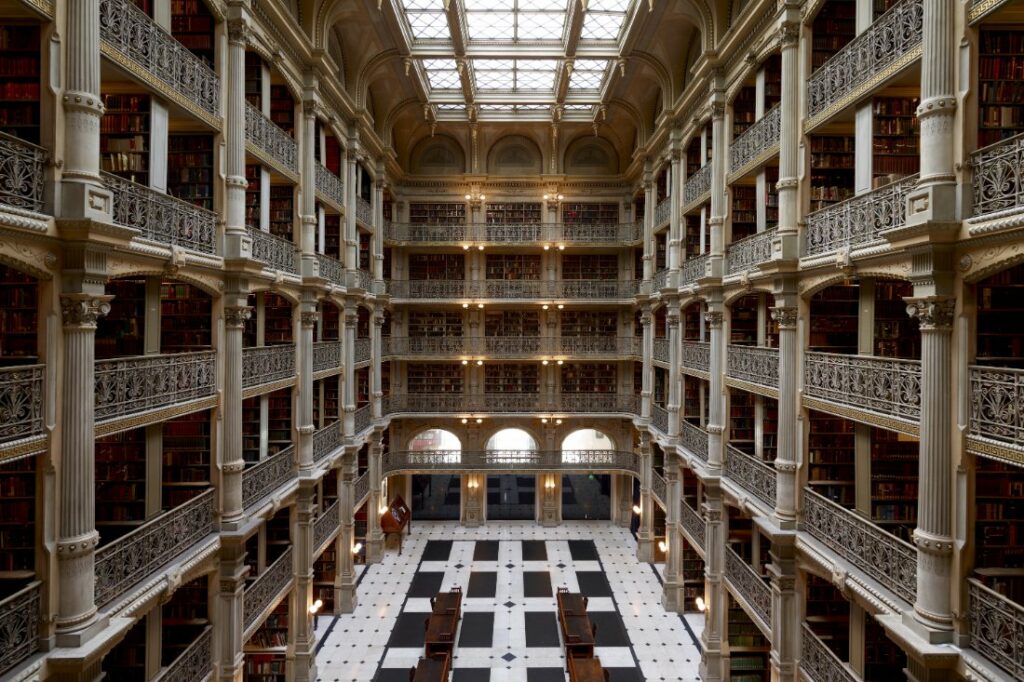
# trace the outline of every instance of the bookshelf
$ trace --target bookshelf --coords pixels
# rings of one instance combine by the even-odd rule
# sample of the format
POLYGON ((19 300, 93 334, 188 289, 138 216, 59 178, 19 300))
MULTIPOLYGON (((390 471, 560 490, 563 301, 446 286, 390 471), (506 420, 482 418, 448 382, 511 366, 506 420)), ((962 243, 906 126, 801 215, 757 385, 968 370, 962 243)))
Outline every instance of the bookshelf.
POLYGON ((451 223, 462 224, 466 222, 466 209, 465 204, 452 202, 440 203, 429 203, 411 202, 409 206, 409 222, 413 224, 428 225, 451 224, 451 223))
POLYGON ((688 541, 683 540, 682 561, 684 612, 697 612, 696 598, 704 596, 704 587, 705 565, 697 551, 692 547, 688 541))
POLYGON ((132 682, 143 682, 147 679, 146 670, 146 624, 145 619, 140 619, 130 628, 124 638, 119 642, 101 659, 101 670, 105 673, 104 679, 132 682))
POLYGON ((919 124, 915 113, 918 100, 914 98, 876 97, 873 101, 873 157, 872 161, 873 187, 877 188, 918 172, 919 166, 919 124))
POLYGON ((750 294, 739 299, 731 306, 730 323, 729 327, 730 333, 729 344, 754 346, 758 345, 758 312, 761 298, 761 294, 750 294))
POLYGON ((539 368, 538 364, 508 363, 487 364, 485 368, 484 393, 538 393, 540 384, 539 379, 539 368))
POLYGON ((667 269, 667 253, 668 227, 655 235, 655 271, 661 271, 667 269))
POLYGON ((262 79, 264 64, 262 58, 256 53, 248 50, 245 54, 245 95, 247 102, 262 112, 262 79))
POLYGON ((1024 132, 1024 27, 1003 27, 999 29, 985 28, 980 29, 978 48, 979 52, 978 75, 978 147, 984 147, 1024 132))
POLYGON ((770 646, 768 641, 730 594, 728 598, 728 622, 727 627, 729 647, 729 660, 730 674, 729 679, 733 682, 766 682, 771 678, 768 662, 770 646))
POLYGON ((614 393, 617 389, 617 365, 610 363, 567 363, 561 366, 561 389, 563 393, 614 393))
POLYGON ((487 253, 485 261, 485 278, 491 280, 539 280, 541 273, 541 256, 537 254, 495 254, 487 253))
POLYGON ((560 315, 561 337, 586 337, 590 336, 617 337, 618 333, 618 314, 614 311, 570 310, 561 310, 560 315))
POLYGON ((142 524, 146 516, 146 441, 144 428, 137 428, 97 439, 95 447, 96 525, 101 537, 100 544, 104 545, 142 524))
POLYGON ((465 280, 465 260, 463 254, 410 254, 408 258, 409 280, 465 280))
POLYGON ((341 261, 343 255, 341 233, 341 215, 333 214, 328 213, 324 217, 325 242, 324 253, 341 261))
POLYGON ((768 462, 772 462, 777 458, 778 439, 778 404, 776 399, 768 397, 763 396, 759 397, 762 404, 762 459, 768 462))
POLYGON ((742 87, 733 101, 732 110, 732 140, 736 139, 745 132, 748 127, 755 122, 756 113, 755 109, 756 93, 756 88, 753 85, 742 87))
POLYGON ((634 394, 640 395, 642 391, 643 373, 643 362, 634 361, 632 364, 632 382, 634 394))
POLYGON ((811 172, 810 211, 816 211, 850 198, 854 195, 854 172, 855 168, 854 137, 849 135, 830 135, 810 137, 811 157, 811 172))
POLYGON ((755 455, 755 415, 754 394, 736 389, 731 389, 729 398, 730 416, 729 444, 751 455, 755 455))
POLYGON ((290 135, 293 135, 295 124, 295 104, 286 85, 276 85, 272 84, 270 90, 270 117, 272 121, 290 135))
POLYGON ((150 96, 142 94, 103 94, 103 101, 105 112, 101 120, 100 152, 102 170, 145 186, 149 186, 149 170, 150 96))
POLYGON ((809 573, 806 578, 805 597, 805 621, 810 629, 820 638, 825 645, 843 661, 849 661, 849 633, 850 605, 838 590, 828 581, 809 573))
POLYGON ((340 339, 340 319, 341 315, 339 307, 330 301, 324 300, 319 301, 319 309, 320 317, 316 327, 318 335, 317 340, 322 341, 340 339))
POLYGON ((906 314, 906 302, 902 299, 913 295, 913 285, 908 281, 875 280, 874 351, 875 356, 915 359, 920 359, 921 341, 918 320, 906 314))
POLYGON ((358 268, 367 271, 370 269, 370 234, 359 230, 358 237, 358 268))
POLYGON ((286 682, 286 652, 288 644, 289 604, 292 595, 288 594, 268 616, 259 629, 255 631, 244 647, 245 662, 243 672, 243 679, 255 682, 286 682))
POLYGON ((370 313, 368 309, 360 305, 357 309, 357 317, 356 334, 357 338, 369 338, 370 334, 370 313))
POLYGON ((700 134, 695 134, 687 148, 686 155, 686 175, 689 177, 698 172, 703 164, 700 151, 701 143, 701 138, 700 134))
POLYGON ((321 414, 321 427, 338 421, 340 405, 339 396, 339 377, 336 376, 318 380, 314 384, 313 396, 314 400, 314 418, 321 414))
POLYGON ((210 296, 198 288, 188 284, 175 282, 162 282, 161 287, 161 353, 172 353, 208 349, 212 347, 212 300, 210 296))
POLYGON ((293 331, 292 308, 291 303, 283 296, 270 292, 263 292, 264 333, 264 345, 292 344, 293 340, 292 335, 293 331))
POLYGON ((778 167, 774 166, 766 166, 764 170, 765 176, 765 192, 764 196, 765 216, 765 230, 771 229, 777 226, 779 219, 778 215, 779 205, 777 185, 778 179, 778 167))
POLYGON ((909 542, 917 519, 918 479, 918 463, 919 445, 918 440, 910 436, 878 428, 871 427, 871 516, 874 523, 889 532, 909 542))
POLYGON ((808 485, 816 492, 844 507, 851 508, 855 505, 855 444, 854 422, 842 418, 811 410, 808 414, 809 431, 808 438, 809 463, 808 470, 808 485))
POLYGON ((654 381, 653 401, 657 406, 665 407, 667 394, 667 377, 668 373, 663 367, 654 367, 653 377, 654 381))
MULTIPOLYGON (((325 135, 325 142, 324 147, 325 151, 324 158, 324 165, 333 173, 341 178, 342 168, 342 159, 341 146, 338 140, 332 134, 325 135)), ((390 205, 386 205, 386 212, 390 210, 390 205)), ((384 216, 390 219, 390 215, 384 216)))
POLYGON ((683 337, 685 341, 702 341, 703 332, 702 318, 706 305, 702 302, 697 302, 685 307, 682 311, 683 337))
POLYGON ((976 363, 980 364, 1014 368, 1024 368, 1024 263, 1002 271, 983 280, 976 285, 977 297, 976 363))
POLYGON ((642 222, 645 217, 645 197, 643 192, 640 192, 634 199, 633 203, 634 209, 634 221, 642 222))
POLYGON ((445 363, 408 363, 406 370, 406 388, 409 393, 463 393, 464 373, 463 367, 459 364, 445 363))
POLYGON ((537 224, 542 222, 542 204, 538 202, 510 202, 506 203, 488 203, 486 209, 486 224, 505 224, 514 223, 537 224))
POLYGON ((162 628, 161 635, 162 643, 161 664, 165 666, 173 662, 210 624, 209 592, 208 577, 203 575, 177 588, 169 601, 162 606, 162 628))
MULTIPOLYGON (((407 321, 407 333, 409 337, 461 337, 463 333, 462 313, 450 311, 409 311, 407 321)), ((488 326, 493 315, 501 316, 502 313, 487 312, 488 326)))
POLYGON ((485 337, 512 337, 533 338, 540 337, 540 323, 538 311, 508 310, 502 311, 486 311, 485 316, 485 337))
POLYGON ((144 354, 145 291, 145 279, 115 279, 106 284, 106 293, 114 295, 114 299, 110 302, 110 312, 98 321, 95 342, 95 358, 100 359, 140 355, 144 354))
POLYGON ((764 98, 764 109, 766 112, 781 101, 781 57, 777 52, 768 57, 765 61, 762 67, 765 75, 764 98))
POLYGON ((38 330, 38 284, 36 279, 0 263, 0 364, 4 365, 30 363, 37 359, 38 330))
POLYGON ((16 591, 32 580, 35 574, 36 482, 36 471, 37 461, 35 456, 0 464, 0 553, 0 595, 6 596, 16 591))
POLYGON ((683 379, 683 418, 692 423, 698 425, 702 425, 701 400, 701 379, 684 374, 683 379))
POLYGON ((585 202, 562 203, 561 214, 562 222, 568 224, 615 224, 619 222, 619 208, 617 203, 585 202))
POLYGON ((270 233, 293 242, 294 191, 292 185, 271 185, 270 190, 270 233))
POLYGON ((1005 463, 978 457, 975 461, 975 507, 974 540, 976 545, 975 560, 979 575, 990 588, 1013 598, 1019 603, 1024 603, 1024 514, 1024 468, 1005 463), (1015 569, 1016 576, 986 576, 984 569, 1015 569))
POLYGON ((290 522, 290 507, 284 507, 266 522, 266 562, 268 566, 278 559, 291 545, 290 522))
POLYGON ((856 2, 852 0, 829 0, 824 5, 815 18, 812 25, 812 73, 818 69, 830 58, 855 37, 856 2))
POLYGON ((866 616, 865 621, 865 680, 897 680, 905 677, 904 671, 907 666, 907 657, 904 651, 889 639, 885 631, 873 616, 866 616))
POLYGON ((258 462, 260 458, 260 433, 261 429, 260 408, 261 397, 257 396, 243 400, 242 421, 242 432, 243 460, 248 463, 258 462))
POLYGON ((171 0, 171 23, 172 35, 189 50, 198 57, 212 69, 214 68, 215 45, 214 41, 215 19, 202 0, 171 0))
POLYGON ((169 194, 208 210, 214 210, 214 199, 213 180, 214 176, 213 161, 214 148, 212 135, 189 134, 170 134, 168 138, 168 152, 167 185, 169 194))
POLYGON ((808 349, 814 351, 851 354, 858 353, 859 286, 855 284, 842 284, 829 287, 812 296, 810 303, 810 332, 808 349))
POLYGON ((323 603, 322 610, 325 613, 334 613, 335 609, 334 598, 334 585, 337 573, 336 551, 334 544, 329 544, 315 561, 313 568, 314 575, 313 590, 313 600, 321 599, 323 603))
POLYGON ((273 455, 292 444, 292 388, 284 388, 267 395, 268 405, 268 455, 273 455))
POLYGON ((256 164, 246 164, 245 169, 247 183, 246 194, 246 225, 258 229, 262 228, 261 207, 261 183, 262 169, 260 165, 256 164))
POLYGON ((370 396, 369 393, 369 367, 365 367, 356 371, 356 401, 358 407, 368 404, 370 396))
POLYGON ((174 508, 203 492, 212 485, 210 473, 211 461, 211 422, 209 409, 179 417, 163 423, 163 491, 162 508, 167 509, 174 508))
POLYGON ((5 25, 0 27, 0 131, 35 144, 40 143, 40 98, 41 94, 40 27, 35 24, 20 24, 5 20, 5 25))
POLYGON ((599 280, 614 280, 618 278, 618 256, 614 254, 562 254, 561 277, 566 280, 594 279, 599 280))

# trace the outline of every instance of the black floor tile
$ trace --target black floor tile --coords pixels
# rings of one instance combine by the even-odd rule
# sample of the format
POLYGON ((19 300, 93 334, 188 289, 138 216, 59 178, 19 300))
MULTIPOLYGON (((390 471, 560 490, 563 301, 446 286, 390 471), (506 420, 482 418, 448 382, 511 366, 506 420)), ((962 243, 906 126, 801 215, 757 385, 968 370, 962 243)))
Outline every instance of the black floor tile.
POLYGON ((375 677, 373 682, 409 682, 410 676, 409 668, 381 668, 375 677))
POLYGON ((595 561, 599 559, 595 544, 590 540, 570 540, 568 542, 571 558, 576 561, 595 561))
POLYGON ((546 571, 540 571, 538 572, 523 572, 524 597, 528 598, 539 597, 552 597, 552 589, 550 573, 546 571))
POLYGON ((466 594, 466 598, 494 598, 496 594, 496 590, 497 572, 480 572, 474 571, 470 573, 470 577, 466 594))
POLYGON ((597 625, 597 632, 595 646, 602 647, 626 647, 630 644, 626 629, 620 615, 616 612, 600 612, 590 611, 588 614, 592 623, 597 625))
POLYGON ((490 669, 458 668, 453 669, 452 682, 490 682, 490 669))
POLYGON ((582 594, 589 597, 612 597, 612 591, 604 572, 582 572, 576 571, 576 577, 582 594))
POLYGON ((425 622, 429 617, 430 613, 408 612, 402 612, 398 616, 387 645, 389 647, 422 648, 424 644, 425 622))
POLYGON ((453 541, 428 540, 424 549, 422 557, 422 561, 448 561, 453 543, 453 541))
POLYGON ((499 541, 478 541, 475 542, 473 557, 473 561, 497 561, 499 552, 499 541))
POLYGON ((610 682, 644 682, 644 678, 641 672, 638 668, 604 668, 609 674, 610 682))
POLYGON ((408 596, 411 598, 427 598, 435 596, 441 589, 444 576, 444 572, 426 572, 420 571, 415 574, 409 588, 408 596))
POLYGON ((554 612, 525 612, 526 647, 557 647, 561 646, 558 630, 557 618, 554 612))
POLYGON ((527 682, 565 682, 566 674, 564 670, 560 668, 527 668, 527 682))
POLYGON ((493 646, 494 614, 490 612, 463 612, 458 647, 485 647, 489 648, 493 646))
POLYGON ((533 540, 522 541, 522 553, 524 561, 547 561, 546 545, 545 541, 533 540))

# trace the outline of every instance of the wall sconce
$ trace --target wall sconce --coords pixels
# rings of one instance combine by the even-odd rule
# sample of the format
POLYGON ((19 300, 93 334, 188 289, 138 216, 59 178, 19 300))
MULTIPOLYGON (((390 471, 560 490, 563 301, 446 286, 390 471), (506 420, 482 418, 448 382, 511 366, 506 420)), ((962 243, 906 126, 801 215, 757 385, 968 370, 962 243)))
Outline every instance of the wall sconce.
POLYGON ((553 479, 548 478, 545 482, 545 489, 549 491, 551 491, 555 489, 556 485, 553 479))
POLYGON ((560 251, 564 251, 565 250, 565 246, 564 244, 560 244, 559 243, 558 248, 560 251))
POLYGON ((706 611, 706 604, 702 596, 697 596, 695 599, 695 604, 698 611, 702 613, 706 611))
POLYGON ((548 310, 550 306, 547 304, 542 304, 542 310, 548 310))
POLYGON ((482 424, 483 420, 482 418, 476 418, 476 424, 482 424))
POLYGON ((558 360, 557 359, 556 364, 560 366, 564 364, 564 361, 562 360, 558 360))
POLYGON ((469 303, 463 303, 462 305, 463 309, 468 309, 469 307, 469 303))
POLYGON ((478 309, 483 309, 485 306, 486 305, 482 303, 478 303, 477 306, 478 309))
POLYGON ((556 419, 555 421, 556 425, 560 425, 562 424, 562 420, 560 419, 556 419))
POLYGON ((362 542, 357 542, 352 548, 352 552, 353 554, 357 554, 362 550, 363 546, 362 542))
POLYGON ((635 504, 632 508, 634 514, 639 515, 641 514, 642 510, 640 506, 635 504))
POLYGON ((467 251, 471 248, 470 245, 466 244, 463 245, 463 250, 466 251, 467 251))
POLYGON ((557 308, 560 310, 564 309, 564 304, 558 304, 557 308))
POLYGON ((471 490, 475 490, 479 488, 479 482, 472 476, 467 482, 467 488, 471 490))
POLYGON ((543 250, 546 251, 550 250, 550 245, 545 244, 543 247, 543 250))
POLYGON ((667 553, 668 549, 668 544, 666 540, 662 540, 658 542, 658 549, 663 553, 667 553))
POLYGON ((462 418, 461 421, 462 424, 466 424, 468 423, 468 419, 466 418, 462 418))
POLYGON ((463 359, 461 362, 462 365, 464 366, 468 365, 469 360, 463 359))
POLYGON ((310 614, 314 615, 321 609, 323 605, 323 601, 320 599, 318 599, 310 605, 308 609, 310 614))
POLYGON ((547 366, 549 363, 549 361, 545 359, 546 360, 542 360, 542 364, 543 366, 547 366))
POLYGON ((482 366, 484 363, 485 362, 481 359, 479 359, 476 361, 476 365, 478 366, 482 366))

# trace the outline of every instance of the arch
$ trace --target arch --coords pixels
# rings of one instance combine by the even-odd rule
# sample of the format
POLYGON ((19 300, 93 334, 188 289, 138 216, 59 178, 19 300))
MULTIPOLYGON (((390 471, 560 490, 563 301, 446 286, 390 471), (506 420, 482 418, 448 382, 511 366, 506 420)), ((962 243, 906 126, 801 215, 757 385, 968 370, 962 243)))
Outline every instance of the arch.
POLYGON ((1001 244, 997 245, 987 245, 969 252, 961 257, 959 264, 965 284, 974 284, 993 275, 1018 265, 1024 261, 1024 248, 1019 244, 1001 244))
POLYGON ((543 157, 540 149, 534 141, 523 135, 509 135, 500 139, 492 145, 488 153, 487 172, 493 175, 540 175, 543 171, 543 157))
POLYGON ((462 443, 458 436, 450 431, 440 428, 431 427, 420 431, 409 439, 407 450, 414 452, 426 452, 441 451, 462 452, 462 443))
POLYGON ((762 293, 771 295, 775 295, 770 286, 764 285, 752 285, 749 287, 733 291, 726 294, 723 300, 724 306, 729 307, 739 300, 749 295, 761 294, 762 293))
POLYGON ((584 135, 573 140, 566 149, 563 158, 563 172, 567 174, 586 175, 616 175, 619 171, 619 163, 618 154, 613 146, 606 138, 584 135))
POLYGON ((271 284, 261 286, 259 285, 251 287, 249 294, 264 293, 271 293, 282 297, 288 301, 293 307, 299 305, 301 301, 298 295, 284 288, 271 284))
POLYGON ((460 143, 453 137, 446 135, 435 135, 431 137, 425 137, 416 143, 410 155, 410 172, 414 174, 427 175, 452 175, 465 173, 467 167, 465 151, 460 143))
POLYGON ((498 450, 518 452, 538 450, 538 442, 534 434, 522 428, 511 427, 500 429, 491 435, 486 442, 485 450, 498 450))
MULTIPOLYGON (((613 451, 617 449, 614 440, 606 433, 595 428, 581 428, 572 431, 563 438, 561 445, 561 452, 587 450, 604 450, 613 451)), ((576 461, 580 457, 570 454, 561 456, 564 462, 576 461)))
POLYGON ((909 268, 906 272, 901 269, 900 271, 869 270, 850 273, 839 272, 830 274, 815 280, 811 280, 811 284, 801 288, 800 293, 801 298, 808 301, 816 294, 828 287, 846 282, 853 282, 870 278, 909 281, 909 268))
POLYGON ((165 269, 128 267, 109 274, 106 281, 110 282, 116 279, 124 279, 136 277, 155 277, 169 281, 178 281, 193 286, 214 298, 219 297, 223 292, 210 282, 179 271, 170 277, 165 269))
POLYGON ((397 49, 393 48, 379 53, 368 60, 360 70, 356 79, 355 93, 350 93, 355 97, 356 108, 368 108, 367 104, 370 99, 370 86, 373 82, 375 73, 394 59, 400 56, 397 49))

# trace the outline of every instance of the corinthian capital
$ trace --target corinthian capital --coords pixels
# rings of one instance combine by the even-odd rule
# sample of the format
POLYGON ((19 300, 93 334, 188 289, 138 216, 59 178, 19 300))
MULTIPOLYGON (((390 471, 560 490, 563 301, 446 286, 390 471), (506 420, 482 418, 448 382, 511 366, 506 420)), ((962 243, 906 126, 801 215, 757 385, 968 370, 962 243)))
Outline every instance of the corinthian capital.
POLYGON ((713 328, 720 328, 723 320, 723 313, 719 311, 707 311, 705 314, 705 321, 713 328))
POLYGON ((99 318, 109 313, 110 309, 110 302, 114 297, 110 295, 96 295, 84 293, 61 294, 61 304, 63 323, 65 327, 90 327, 95 328, 99 318))
POLYGON ((780 306, 771 308, 771 318, 777 322, 780 328, 795 328, 797 323, 798 309, 794 306, 780 306))
POLYGON ((800 30, 798 24, 785 23, 780 26, 778 32, 778 39, 779 43, 782 48, 793 47, 798 46, 800 30))
POLYGON ((243 45, 247 43, 251 30, 246 20, 241 18, 235 18, 233 19, 228 19, 226 23, 229 42, 243 45))
POLYGON ((909 298, 904 299, 907 303, 907 312, 910 317, 918 319, 922 330, 940 329, 947 330, 951 329, 955 311, 956 298, 951 296, 925 296, 927 297, 909 298))
POLYGON ((319 319, 319 313, 315 311, 301 311, 301 323, 303 327, 312 328, 319 319))
POLYGON ((224 312, 225 324, 228 328, 232 327, 237 328, 244 327, 244 323, 252 317, 252 306, 245 306, 225 306, 224 312))

